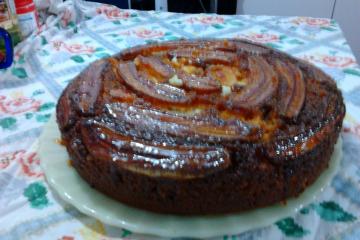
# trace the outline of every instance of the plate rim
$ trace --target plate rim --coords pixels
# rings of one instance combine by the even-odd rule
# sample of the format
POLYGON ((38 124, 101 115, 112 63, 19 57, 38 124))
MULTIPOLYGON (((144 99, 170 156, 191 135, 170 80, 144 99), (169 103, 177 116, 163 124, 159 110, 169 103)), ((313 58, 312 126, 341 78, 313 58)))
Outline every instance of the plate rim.
MULTIPOLYGON (((44 127, 43 131, 39 139, 39 147, 38 152, 40 160, 40 165, 44 172, 45 178, 52 190, 55 190, 60 198, 71 205, 84 214, 98 219, 104 223, 116 227, 125 228, 135 233, 148 234, 165 237, 186 237, 205 238, 233 234, 237 234, 254 229, 267 226, 272 224, 278 220, 291 215, 299 211, 303 206, 308 204, 315 200, 324 190, 329 185, 330 181, 335 175, 339 167, 342 156, 342 140, 340 135, 328 167, 318 178, 315 182, 296 198, 288 199, 285 206, 278 204, 262 208, 244 212, 224 215, 206 216, 181 216, 155 213, 144 210, 131 207, 114 200, 89 186, 88 183, 79 176, 74 168, 69 166, 67 162, 69 158, 65 147, 61 146, 57 141, 60 137, 60 133, 58 129, 54 113, 44 127), (75 194, 64 187, 59 179, 62 172, 58 171, 55 176, 53 171, 51 171, 51 166, 54 165, 55 160, 47 155, 51 147, 63 152, 61 154, 68 157, 62 159, 64 165, 68 169, 73 169, 64 173, 68 177, 72 175, 80 181, 76 184, 84 185, 79 194, 84 194, 89 198, 91 193, 93 198, 107 199, 106 201, 112 202, 120 208, 140 214, 137 220, 144 220, 139 217, 146 217, 150 219, 161 218, 186 225, 186 221, 192 221, 197 224, 197 228, 193 227, 191 231, 184 232, 178 229, 177 224, 168 223, 167 227, 161 226, 153 227, 140 222, 133 223, 127 219, 115 219, 108 214, 106 215, 99 214, 99 207, 96 209, 87 203, 76 201, 78 195, 75 194), (249 217, 258 217, 272 211, 277 213, 268 215, 266 220, 257 218, 255 226, 249 226, 245 227, 238 224, 234 227, 234 220, 249 217), (222 229, 207 227, 206 222, 214 223, 219 222, 219 226, 223 225, 222 229), (226 225, 233 224, 230 226, 226 225)), ((109 212, 114 210, 107 209, 109 212)))

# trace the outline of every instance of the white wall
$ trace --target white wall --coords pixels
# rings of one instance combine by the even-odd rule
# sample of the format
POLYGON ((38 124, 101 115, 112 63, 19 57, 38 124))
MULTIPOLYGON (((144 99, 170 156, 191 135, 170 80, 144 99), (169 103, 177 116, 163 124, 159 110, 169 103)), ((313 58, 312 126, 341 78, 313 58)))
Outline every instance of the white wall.
POLYGON ((237 14, 269 15, 288 16, 303 16, 320 17, 331 18, 333 16, 339 23, 359 63, 360 63, 360 0, 337 0, 335 3, 335 0, 237 0, 237 14))
POLYGON ((339 23, 354 53, 357 58, 358 63, 360 64, 360 0, 337 0, 336 7, 334 13, 334 17, 339 23))
MULTIPOLYGON (((286 16, 307 16, 318 17, 331 18, 332 11, 335 1, 336 0, 237 0, 237 14, 267 15, 286 16)), ((341 1, 349 1, 347 0, 338 0, 341 1)))

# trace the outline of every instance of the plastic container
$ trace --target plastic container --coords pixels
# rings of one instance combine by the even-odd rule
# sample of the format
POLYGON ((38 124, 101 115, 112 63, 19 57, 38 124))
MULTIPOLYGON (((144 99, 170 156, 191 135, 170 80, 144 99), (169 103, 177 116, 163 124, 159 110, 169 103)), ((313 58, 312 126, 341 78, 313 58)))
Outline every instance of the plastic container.
MULTIPOLYGON (((18 24, 17 18, 13 11, 11 6, 14 5, 13 2, 10 2, 6 0, 0 0, 0 27, 3 28, 10 34, 12 42, 12 46, 15 47, 22 39, 21 33, 18 24)), ((5 58, 5 42, 3 38, 0 38, 0 58, 5 58)))
POLYGON ((8 67, 11 66, 11 65, 13 61, 13 48, 12 44, 11 35, 4 29, 0 27, 0 35, 4 42, 5 52, 0 51, 0 69, 3 69, 8 67))
POLYGON ((23 37, 27 37, 28 36, 33 32, 39 29, 39 24, 38 17, 35 5, 33 1, 34 0, 15 0, 15 7, 20 29, 23 37))

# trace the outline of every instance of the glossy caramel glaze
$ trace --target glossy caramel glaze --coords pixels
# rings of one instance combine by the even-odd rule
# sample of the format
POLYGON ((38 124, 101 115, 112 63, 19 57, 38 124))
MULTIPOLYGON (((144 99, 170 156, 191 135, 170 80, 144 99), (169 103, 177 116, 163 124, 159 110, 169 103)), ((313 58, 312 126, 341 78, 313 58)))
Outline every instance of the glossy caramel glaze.
POLYGON ((333 80, 316 67, 275 50, 246 41, 230 40, 202 40, 167 42, 130 48, 112 57, 95 62, 82 72, 65 90, 59 100, 57 108, 57 119, 62 135, 75 167, 83 177, 99 190, 123 202, 161 212, 190 213, 210 213, 236 211, 273 203, 298 194, 317 177, 326 166, 342 124, 345 110, 341 94, 333 80), (229 194, 229 199, 207 202, 206 198, 219 198, 206 192, 207 188, 229 194), (257 194, 269 194, 268 200, 254 200, 257 194), (187 206, 194 198, 199 198, 199 206, 192 202, 194 208, 187 206), (204 199, 188 191, 194 188, 204 199), (237 191, 239 195, 232 195, 231 190, 242 187, 237 191), (231 201, 244 203, 232 207, 231 201), (146 203, 141 198, 155 198, 146 203), (264 188, 258 186, 265 181, 264 188), (218 179, 219 183, 215 184, 213 179, 218 179), (163 200, 156 200, 155 196, 163 200))
MULTIPOLYGON (((307 94, 307 88, 311 87, 312 76, 306 70, 310 67, 283 54, 276 53, 260 46, 253 46, 248 43, 230 40, 210 41, 176 42, 139 47, 127 50, 109 59, 98 61, 85 70, 73 84, 77 85, 76 93, 68 98, 62 97, 59 102, 65 109, 58 113, 59 124, 62 130, 70 128, 78 121, 86 147, 92 155, 121 162, 122 167, 153 176, 166 176, 178 178, 199 177, 229 167, 231 163, 230 155, 237 145, 244 142, 265 145, 269 151, 266 155, 277 159, 283 156, 298 156, 311 149, 321 138, 322 130, 318 125, 323 123, 332 124, 337 116, 325 109, 318 109, 324 112, 321 120, 309 126, 299 122, 307 94), (284 141, 279 135, 279 129, 286 137, 284 141), (71 114, 77 115, 72 118, 66 115, 71 114)), ((325 87, 334 88, 335 93, 339 94, 332 80, 327 80, 321 87, 322 91, 318 92, 320 101, 329 101, 325 87)), ((343 105, 333 106, 341 109, 336 113, 344 112, 343 105)), ((322 78, 330 78, 323 74, 322 78)), ((315 79, 318 85, 320 79, 315 79)))

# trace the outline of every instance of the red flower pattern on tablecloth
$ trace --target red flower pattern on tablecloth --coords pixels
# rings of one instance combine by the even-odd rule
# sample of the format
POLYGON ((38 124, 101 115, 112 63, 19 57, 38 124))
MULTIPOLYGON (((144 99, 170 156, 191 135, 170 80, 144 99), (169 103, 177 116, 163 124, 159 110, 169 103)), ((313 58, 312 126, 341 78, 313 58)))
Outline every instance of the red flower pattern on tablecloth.
POLYGON ((70 44, 68 45, 64 43, 63 47, 69 51, 71 53, 79 54, 82 53, 92 53, 96 50, 93 47, 85 45, 77 44, 70 44))
POLYGON ((63 236, 57 240, 74 240, 75 238, 71 236, 65 236, 67 235, 63 236))
POLYGON ((24 150, 20 150, 18 151, 13 152, 9 152, 1 153, 0 156, 0 170, 3 169, 7 168, 11 163, 12 162, 19 158, 20 158, 24 155, 25 151, 24 150))
POLYGON ((292 22, 298 25, 303 24, 310 26, 319 27, 326 27, 331 25, 331 20, 329 19, 319 18, 303 17, 299 17, 295 19, 292 22))
POLYGON ((197 17, 191 17, 186 21, 192 24, 197 23, 201 23, 206 25, 219 24, 223 24, 225 20, 224 19, 223 17, 219 16, 201 16, 197 17))
POLYGON ((65 42, 61 41, 53 41, 53 47, 58 51, 60 51, 62 48, 70 53, 77 54, 91 54, 95 52, 95 48, 91 46, 76 43, 70 44, 66 44, 65 42))
POLYGON ((0 113, 2 112, 8 114, 14 115, 26 112, 33 111, 37 111, 41 104, 40 100, 36 100, 31 98, 21 97, 14 99, 9 99, 8 100, 6 96, 0 96, 0 113))
POLYGON ((61 20, 62 26, 66 27, 71 20, 72 18, 72 13, 69 9, 65 9, 65 10, 61 18, 61 20))
POLYGON ((43 173, 40 167, 40 160, 37 154, 33 152, 30 153, 18 159, 21 166, 22 172, 24 174, 29 177, 36 177, 34 178, 42 177, 43 175, 43 173))
POLYGON ((329 55, 312 55, 310 56, 304 56, 303 59, 308 61, 311 62, 316 62, 324 64, 328 66, 329 67, 339 68, 343 68, 348 67, 352 65, 355 65, 356 63, 355 59, 350 57, 335 56, 329 55))
POLYGON ((360 124, 357 124, 357 125, 350 127, 344 127, 343 131, 346 133, 350 133, 349 132, 354 134, 358 137, 360 138, 360 124))
POLYGON ((277 42, 279 41, 279 37, 278 36, 274 34, 262 33, 252 33, 248 34, 244 34, 236 36, 239 38, 243 38, 252 41, 260 43, 264 43, 277 42))
POLYGON ((140 38, 147 39, 156 38, 164 36, 164 33, 161 31, 157 30, 153 30, 142 28, 141 29, 137 29, 133 31, 133 34, 140 38))
POLYGON ((121 32, 120 31, 119 35, 127 36, 131 36, 131 31, 129 30, 121 32))
POLYGON ((52 41, 53 47, 55 50, 60 51, 62 46, 64 43, 65 42, 61 41, 55 40, 56 41, 52 41))
POLYGON ((111 20, 126 19, 130 17, 132 15, 127 11, 125 11, 120 9, 116 7, 108 6, 102 6, 96 9, 97 14, 105 14, 106 17, 111 20))

